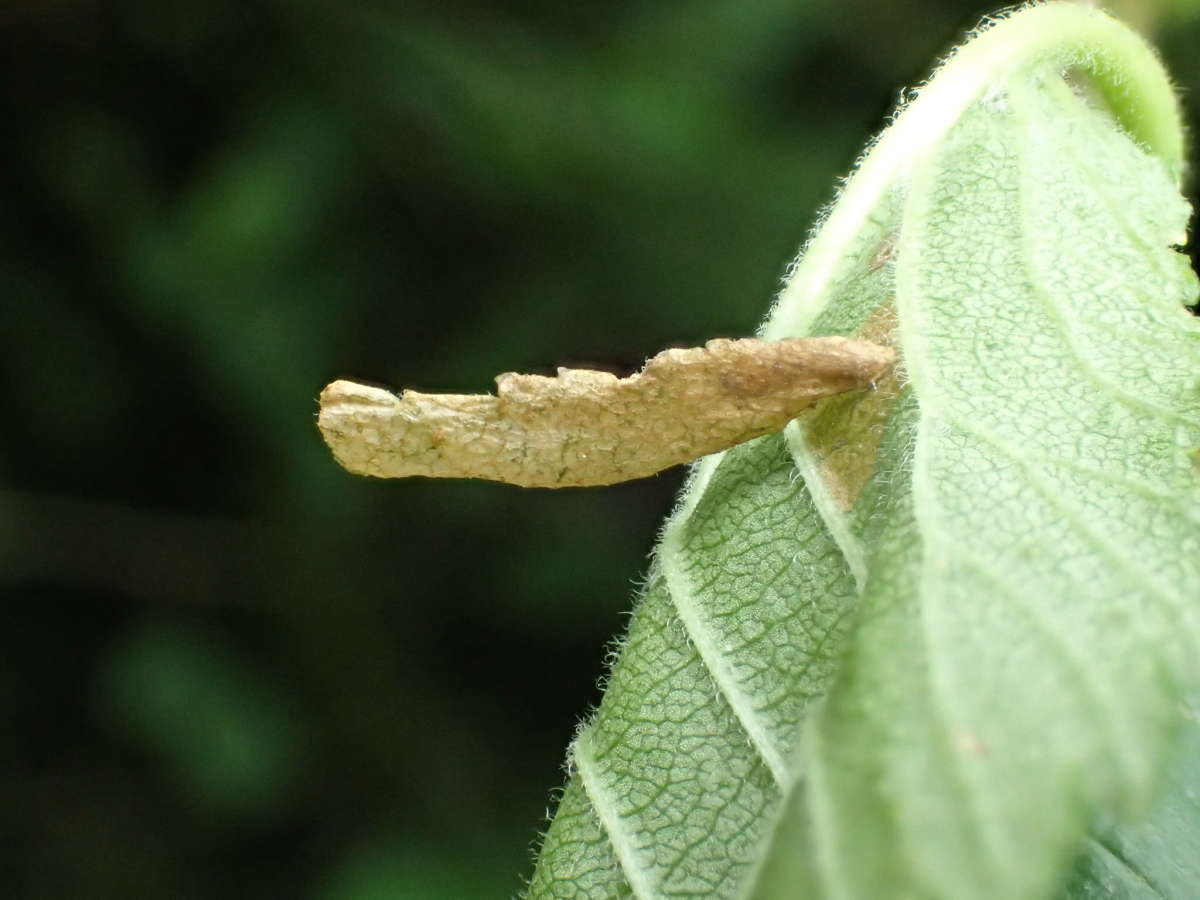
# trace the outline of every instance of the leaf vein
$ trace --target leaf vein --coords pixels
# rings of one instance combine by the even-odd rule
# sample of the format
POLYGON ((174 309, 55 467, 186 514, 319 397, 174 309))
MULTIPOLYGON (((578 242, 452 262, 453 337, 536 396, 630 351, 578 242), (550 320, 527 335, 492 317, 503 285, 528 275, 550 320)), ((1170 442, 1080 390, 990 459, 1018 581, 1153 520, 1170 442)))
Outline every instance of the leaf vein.
POLYGON ((585 729, 577 737, 572 748, 574 764, 584 790, 606 834, 635 900, 652 900, 658 895, 646 871, 637 861, 637 855, 641 848, 636 843, 634 836, 621 826, 623 817, 601 783, 595 770, 597 766, 588 746, 589 731, 585 729))
POLYGON ((1135 781, 1134 770, 1138 767, 1133 760, 1137 754, 1128 747, 1133 731, 1115 727, 1115 723, 1125 718, 1123 704, 1112 696, 1111 685, 1103 684, 1095 673, 1094 668, 1087 665, 1087 657, 1069 636, 1073 632, 1068 628, 1056 628, 1043 608, 1030 600, 1025 593, 1014 589, 1010 583, 977 558, 970 558, 965 562, 1006 596, 1015 608, 1023 612, 1047 644, 1056 647, 1065 663, 1065 667, 1073 676, 1094 712, 1096 721, 1106 734, 1113 757, 1125 768, 1128 780, 1135 781))
POLYGON ((820 472, 807 445, 806 432, 801 422, 794 420, 786 426, 784 432, 786 444, 800 479, 805 483, 812 503, 827 532, 841 553, 856 585, 860 597, 867 581, 866 551, 861 540, 852 532, 846 513, 834 498, 820 472))
POLYGON ((742 688, 728 659, 721 650, 702 614, 681 563, 684 552, 680 544, 683 521, 677 517, 665 528, 660 548, 660 565, 668 593, 683 628, 691 641, 715 686, 746 734, 752 747, 771 773, 780 789, 785 788, 791 781, 790 772, 782 751, 771 737, 766 722, 755 707, 752 697, 742 688))
MULTIPOLYGON (((1087 380, 1113 400, 1142 415, 1178 424, 1194 424, 1178 412, 1138 398, 1104 375, 1085 352, 1083 339, 1068 316, 1051 298, 1052 291, 1047 285, 1047 274, 1040 264, 1031 242, 1040 231, 1030 220, 1029 203, 1039 193, 1028 184, 1031 164, 1028 138, 1024 135, 1014 142, 1019 173, 1018 212, 1021 220, 1019 257, 1031 291, 1050 322, 1057 330, 1069 355, 1077 364, 1087 380)), ((1027 134, 1030 129, 1025 116, 1018 114, 1016 118, 1020 128, 1027 134)))
POLYGON ((938 416, 945 424, 985 443, 1010 460, 1025 473, 1025 482, 1051 506, 1057 510, 1070 525, 1109 560, 1117 564, 1132 586, 1138 589, 1148 587, 1165 602, 1169 609, 1180 611, 1183 598, 1160 582, 1154 572, 1139 565, 1128 557, 1117 545, 1109 541, 1087 523, 1087 518, 1076 506, 1048 487, 1034 469, 1028 456, 1012 447, 1006 441, 983 428, 969 424, 953 417, 938 416))
POLYGON ((1154 894, 1164 900, 1168 900, 1167 895, 1140 868, 1136 866, 1121 852, 1108 841, 1102 838, 1093 836, 1088 839, 1088 844, 1105 856, 1116 863, 1120 868, 1127 872, 1136 880, 1145 886, 1154 894))

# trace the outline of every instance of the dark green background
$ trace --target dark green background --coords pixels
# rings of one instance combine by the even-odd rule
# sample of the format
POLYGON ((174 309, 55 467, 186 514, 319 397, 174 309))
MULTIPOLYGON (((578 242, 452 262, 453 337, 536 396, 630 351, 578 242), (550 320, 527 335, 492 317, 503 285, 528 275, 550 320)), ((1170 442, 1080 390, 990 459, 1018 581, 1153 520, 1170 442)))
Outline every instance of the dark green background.
MULTIPOLYGON (((0 588, 3 592, 0 895, 39 899, 291 897, 306 900, 508 897, 521 886, 573 726, 596 699, 608 640, 618 633, 681 472, 626 486, 554 494, 482 483, 375 483, 345 475, 329 458, 312 424, 318 390, 338 375, 434 390, 484 391, 495 373, 585 363, 627 371, 664 345, 752 333, 817 211, 895 101, 987 8, 944 0, 635 0, 436 3, 13 0, 0 10, 0 294, 6 338, 0 362, 0 588)), ((1159 40, 1195 116, 1200 87, 1200 22, 1179 4, 1126 7, 1159 40)))

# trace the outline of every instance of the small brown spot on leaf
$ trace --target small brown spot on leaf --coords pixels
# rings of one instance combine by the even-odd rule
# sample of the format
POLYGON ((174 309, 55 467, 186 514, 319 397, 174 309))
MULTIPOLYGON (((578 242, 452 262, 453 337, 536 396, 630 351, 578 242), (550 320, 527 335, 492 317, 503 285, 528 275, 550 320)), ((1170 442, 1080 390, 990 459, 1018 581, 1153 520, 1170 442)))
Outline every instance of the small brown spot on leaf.
MULTIPOLYGON (((888 367, 872 385, 868 393, 840 396, 826 402, 805 424, 805 438, 829 493, 843 510, 851 509, 876 468, 876 457, 886 421, 900 395, 903 386, 894 368, 888 367)), ((857 336, 881 345, 893 345, 896 319, 894 307, 888 303, 874 311, 862 325, 857 336)))

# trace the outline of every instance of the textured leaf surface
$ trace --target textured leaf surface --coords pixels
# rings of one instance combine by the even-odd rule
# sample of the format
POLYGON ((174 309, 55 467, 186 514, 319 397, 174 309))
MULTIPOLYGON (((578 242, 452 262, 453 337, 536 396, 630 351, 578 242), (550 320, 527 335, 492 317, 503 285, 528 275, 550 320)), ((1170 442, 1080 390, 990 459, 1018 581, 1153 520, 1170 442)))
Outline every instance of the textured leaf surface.
POLYGON ((1048 69, 1016 80, 971 108, 912 176, 897 253, 896 300, 913 413, 894 449, 905 461, 888 503, 876 507, 862 620, 838 683, 805 740, 802 769, 810 774, 789 805, 789 837, 777 839, 775 853, 793 858, 763 879, 762 896, 1017 898, 1049 895, 1099 811, 1128 815, 1150 803, 1179 714, 1179 685, 1194 680, 1200 591, 1197 471, 1191 454, 1200 441, 1200 328, 1182 307, 1195 299, 1195 277, 1170 244, 1179 241, 1189 215, 1158 161, 1146 155, 1048 69))
MULTIPOLYGON (((854 568, 819 514, 782 436, 774 434, 735 448, 696 467, 686 498, 665 530, 650 581, 638 604, 596 716, 582 729, 571 751, 571 777, 542 849, 528 897, 734 897, 756 868, 790 769, 796 734, 812 701, 825 693, 842 649, 857 595, 854 568)), ((842 300, 829 333, 852 333, 891 296, 891 270, 872 264, 895 223, 896 208, 885 201, 873 225, 855 237, 834 286, 842 300)), ((853 415, 854 409, 875 409, 878 396, 861 394, 837 401, 845 441, 878 428, 873 415, 853 415)))
MULTIPOLYGON (((1116 847, 1098 823, 1122 821, 1151 807, 1200 657, 1200 326, 1183 308, 1196 298, 1196 280, 1179 252, 1189 213, 1173 182, 1171 144, 1137 116, 1121 78, 1064 80, 1062 66, 1086 54, 1010 67, 1002 42, 980 52, 994 78, 972 94, 944 75, 929 86, 960 105, 938 118, 914 121, 895 160, 886 134, 815 236, 765 331, 766 336, 856 334, 897 343, 904 361, 901 376, 867 395, 833 400, 777 437, 764 438, 701 464, 668 527, 602 704, 573 746, 571 781, 543 846, 530 897, 933 898, 1019 900, 1060 894, 1092 828, 1095 846, 1116 847), (1125 127, 1165 155, 1147 154, 1125 127)), ((1016 17, 1060 15, 1082 35, 1103 18, 1048 6, 1016 17)), ((1084 862, 1077 883, 1101 870, 1084 862)))
POLYGON ((1167 782, 1150 814, 1144 820, 1099 829, 1090 842, 1067 895, 1067 900, 1188 900, 1195 897, 1200 883, 1200 723, 1194 708, 1188 712, 1188 723, 1174 759, 1167 782))
POLYGON ((808 701, 823 690, 844 630, 845 608, 854 586, 837 548, 804 507, 808 501, 781 439, 774 435, 734 449, 724 456, 699 504, 668 539, 679 544, 669 558, 664 552, 639 605, 597 716, 578 736, 573 751, 574 771, 564 802, 549 832, 531 889, 532 897, 621 896, 621 871, 637 896, 731 896, 755 856, 768 816, 779 799, 779 780, 787 777, 786 753, 808 701), (576 877, 581 868, 591 873, 585 886, 576 877), (815 598, 805 605, 794 604, 797 595, 815 598))

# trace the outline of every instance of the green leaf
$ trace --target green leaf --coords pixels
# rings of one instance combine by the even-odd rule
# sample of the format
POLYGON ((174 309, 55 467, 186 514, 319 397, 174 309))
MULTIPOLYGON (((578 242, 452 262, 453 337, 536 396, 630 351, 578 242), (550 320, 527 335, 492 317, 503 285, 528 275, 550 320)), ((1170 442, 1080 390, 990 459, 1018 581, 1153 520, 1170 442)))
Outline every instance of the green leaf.
POLYGON ((625 878, 635 895, 731 896, 755 857, 767 816, 779 800, 779 782, 788 779, 787 752, 810 700, 823 692, 845 629, 845 611, 854 591, 851 576, 834 543, 819 525, 780 437, 773 436, 733 449, 709 473, 707 488, 691 492, 697 503, 671 527, 610 678, 599 714, 578 734, 572 753, 574 772, 542 851, 529 896, 623 896, 625 878))
POLYGON ((1134 35, 1096 11, 1054 3, 1021 12, 964 45, 873 146, 808 246, 766 327, 765 336, 856 334, 897 343, 904 362, 898 377, 871 394, 835 399, 786 430, 701 462, 669 523, 600 708, 572 745, 570 782, 542 848, 529 897, 1002 898, 1049 897, 1062 890, 1089 831, 1145 812, 1154 798, 1186 697, 1198 682, 1200 598, 1200 324, 1182 308, 1196 299, 1195 277, 1171 244, 1183 243, 1189 209, 1176 190, 1181 144, 1173 96, 1153 55, 1134 35))
MULTIPOLYGON (((1158 162, 1138 149, 1047 67, 1007 81, 1004 90, 969 109, 912 175, 897 252, 896 301, 913 406, 903 483, 876 520, 862 622, 833 693, 808 733, 801 757, 809 776, 790 809, 799 838, 776 852, 798 855, 814 896, 1038 897, 1051 893, 1098 813, 1132 814, 1151 799, 1178 715, 1179 686, 1194 680, 1200 574, 1196 569, 1197 474, 1189 452, 1200 439, 1196 372, 1200 359, 1200 329, 1181 307, 1195 297, 1194 280, 1183 258, 1168 248, 1186 224, 1187 211, 1158 162)), ((761 896, 797 896, 791 876, 765 879, 761 896)))
POLYGON ((1150 814, 1144 820, 1101 828, 1091 839, 1067 893, 1067 900, 1189 900, 1195 896, 1200 880, 1200 723, 1195 708, 1187 712, 1188 722, 1173 761, 1165 787, 1150 814))

